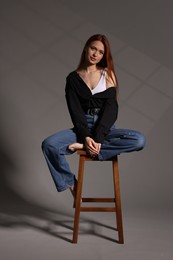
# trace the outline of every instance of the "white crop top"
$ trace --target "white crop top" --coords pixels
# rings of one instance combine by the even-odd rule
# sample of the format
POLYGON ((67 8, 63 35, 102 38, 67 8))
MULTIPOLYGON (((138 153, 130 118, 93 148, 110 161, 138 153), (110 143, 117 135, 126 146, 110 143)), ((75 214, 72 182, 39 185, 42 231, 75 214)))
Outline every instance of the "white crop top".
POLYGON ((97 93, 102 92, 106 90, 106 69, 104 69, 101 76, 99 81, 97 85, 95 86, 97 87, 93 87, 95 88, 91 90, 92 94, 93 95, 97 93))

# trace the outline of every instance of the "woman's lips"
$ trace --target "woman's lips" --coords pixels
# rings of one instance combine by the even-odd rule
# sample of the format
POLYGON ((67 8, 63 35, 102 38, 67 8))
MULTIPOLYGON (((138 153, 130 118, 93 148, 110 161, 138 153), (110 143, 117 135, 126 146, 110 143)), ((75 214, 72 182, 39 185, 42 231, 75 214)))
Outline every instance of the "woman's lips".
POLYGON ((93 61, 97 60, 93 57, 91 57, 89 58, 93 61))

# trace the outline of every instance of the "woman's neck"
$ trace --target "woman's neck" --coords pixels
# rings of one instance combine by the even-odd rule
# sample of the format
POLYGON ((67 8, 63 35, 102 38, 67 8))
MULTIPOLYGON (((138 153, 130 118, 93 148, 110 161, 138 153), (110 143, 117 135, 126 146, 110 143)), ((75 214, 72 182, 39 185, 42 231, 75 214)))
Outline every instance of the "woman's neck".
POLYGON ((95 65, 92 65, 84 67, 84 71, 87 73, 90 73, 98 71, 100 69, 95 65))

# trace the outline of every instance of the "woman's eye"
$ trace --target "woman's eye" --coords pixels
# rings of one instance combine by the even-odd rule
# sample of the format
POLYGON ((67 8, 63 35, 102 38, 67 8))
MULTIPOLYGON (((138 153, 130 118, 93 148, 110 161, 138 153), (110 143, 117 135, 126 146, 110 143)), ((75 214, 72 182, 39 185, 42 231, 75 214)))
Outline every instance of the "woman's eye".
POLYGON ((97 50, 97 48, 93 46, 90 46, 90 49, 93 51, 99 51, 97 52, 101 55, 104 55, 104 51, 100 50, 101 51, 97 50))

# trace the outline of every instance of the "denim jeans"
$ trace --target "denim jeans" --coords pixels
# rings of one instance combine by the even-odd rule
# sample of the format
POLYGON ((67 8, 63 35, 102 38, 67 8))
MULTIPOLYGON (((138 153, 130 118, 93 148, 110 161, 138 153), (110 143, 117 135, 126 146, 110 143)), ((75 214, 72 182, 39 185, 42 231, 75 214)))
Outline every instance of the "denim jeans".
MULTIPOLYGON (((60 192, 65 190, 74 184, 76 180, 75 174, 71 171, 68 163, 65 156, 74 153, 68 149, 68 146, 73 143, 77 142, 77 137, 75 132, 73 128, 72 129, 64 130, 54 134, 45 139, 42 143, 42 149, 57 190, 60 192)), ((145 144, 145 139, 144 135, 139 132, 133 130, 123 129, 117 129, 114 124, 110 129, 109 133, 106 137, 101 147, 100 154, 99 152, 98 159, 101 161, 107 160, 112 158, 122 153, 127 152, 138 151, 144 148, 145 144)), ((86 117, 89 129, 92 129, 94 125, 98 118, 98 116, 85 115, 86 117)))

